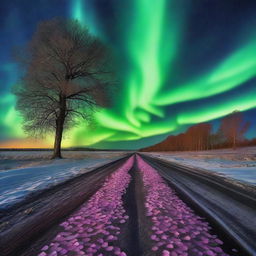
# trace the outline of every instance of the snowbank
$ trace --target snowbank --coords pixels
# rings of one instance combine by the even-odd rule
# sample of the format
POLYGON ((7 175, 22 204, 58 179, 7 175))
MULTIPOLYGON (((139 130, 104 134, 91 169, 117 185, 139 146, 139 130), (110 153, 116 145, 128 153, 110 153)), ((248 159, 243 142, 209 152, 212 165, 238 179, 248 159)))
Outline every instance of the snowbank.
POLYGON ((224 175, 243 182, 247 182, 251 184, 256 184, 256 147, 249 147, 247 148, 242 148, 235 150, 229 149, 213 150, 209 151, 187 152, 163 152, 145 153, 154 157, 188 166, 196 167, 204 169, 215 172, 221 175, 224 175))
MULTIPOLYGON (((44 160, 40 160, 40 164, 37 162, 38 166, 27 167, 23 168, 7 170, 0 172, 0 209, 11 205, 20 201, 31 193, 36 191, 43 190, 55 185, 63 182, 71 178, 76 176, 90 171, 95 168, 119 158, 122 156, 119 152, 119 155, 108 153, 108 158, 103 158, 100 154, 94 153, 93 157, 79 160, 75 159, 44 160)), ((26 158, 28 154, 24 154, 26 158)), ((19 155, 23 155, 24 151, 23 153, 19 155)))

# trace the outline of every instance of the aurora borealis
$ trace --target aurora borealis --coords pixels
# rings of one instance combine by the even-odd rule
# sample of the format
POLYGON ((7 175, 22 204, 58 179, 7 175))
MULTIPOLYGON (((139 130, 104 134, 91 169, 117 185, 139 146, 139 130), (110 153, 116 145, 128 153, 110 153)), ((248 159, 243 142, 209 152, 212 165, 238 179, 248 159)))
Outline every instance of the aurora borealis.
MULTIPOLYGON (((244 111, 248 118, 255 119, 256 113, 256 41, 256 2, 252 0, 241 1, 237 0, 226 1, 220 0, 158 0, 155 4, 148 0, 65 0, 61 1, 53 0, 40 0, 35 7, 33 0, 11 1, 3 0, 1 4, 1 24, 2 44, 0 72, 2 90, 0 102, 1 114, 0 129, 1 133, 0 140, 3 142, 27 138, 22 129, 22 121, 15 109, 15 99, 10 90, 13 84, 17 82, 21 74, 11 58, 11 50, 14 46, 26 43, 31 37, 38 22, 57 16, 61 16, 78 19, 82 25, 88 26, 91 32, 104 40, 114 49, 120 69, 118 89, 113 98, 113 106, 109 109, 103 109, 95 114, 96 124, 92 126, 82 123, 68 132, 64 140, 64 146, 88 146, 122 148, 138 148, 158 141, 168 135, 179 131, 192 124, 215 120, 235 110, 244 111)), ((44 143, 51 145, 51 135, 44 143)))

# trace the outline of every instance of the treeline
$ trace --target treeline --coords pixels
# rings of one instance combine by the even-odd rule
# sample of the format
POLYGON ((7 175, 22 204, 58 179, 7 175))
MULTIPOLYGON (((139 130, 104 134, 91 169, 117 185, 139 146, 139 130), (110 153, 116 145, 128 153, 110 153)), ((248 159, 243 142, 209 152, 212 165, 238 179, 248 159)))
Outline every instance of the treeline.
POLYGON ((246 139, 244 135, 250 127, 250 123, 243 120, 242 113, 238 111, 234 111, 222 119, 219 128, 214 134, 211 123, 203 123, 197 124, 188 128, 186 132, 179 134, 175 136, 169 136, 168 138, 161 142, 152 146, 143 149, 140 151, 195 151, 215 149, 226 148, 232 147, 233 148, 244 146, 256 145, 256 138, 251 140, 246 139))

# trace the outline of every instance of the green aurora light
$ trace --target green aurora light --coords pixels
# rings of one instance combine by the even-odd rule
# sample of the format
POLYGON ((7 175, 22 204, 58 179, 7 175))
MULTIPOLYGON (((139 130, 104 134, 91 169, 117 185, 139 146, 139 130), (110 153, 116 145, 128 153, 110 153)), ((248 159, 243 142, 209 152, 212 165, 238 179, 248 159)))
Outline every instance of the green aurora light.
MULTIPOLYGON (((256 72, 256 58, 252 58, 256 52, 256 38, 251 39, 243 47, 239 48, 213 69, 191 82, 179 85, 170 85, 168 91, 162 89, 169 75, 170 67, 179 50, 179 46, 185 21, 185 14, 175 0, 173 11, 168 10, 168 20, 166 16, 167 5, 172 6, 168 0, 159 0, 155 6, 149 0, 133 0, 133 18, 127 31, 125 48, 131 64, 131 69, 125 80, 121 103, 118 109, 103 110, 95 114, 98 126, 91 128, 85 125, 74 129, 72 133, 75 143, 92 144, 102 141, 115 141, 134 140, 170 132, 175 130, 181 126, 207 121, 221 117, 237 109, 244 111, 256 107, 256 103, 249 93, 219 104, 212 104, 202 109, 200 106, 173 116, 167 115, 165 109, 172 104, 201 99, 223 93, 241 85, 255 76, 256 72), (152 120, 155 115, 155 121, 152 120)), ((83 25, 85 23, 81 9, 82 0, 75 0, 72 17, 78 19, 83 25)), ((91 29, 96 32, 95 27, 91 29)), ((88 24, 93 24, 90 20, 88 24)))
MULTIPOLYGON (((214 64, 210 69, 202 71, 199 75, 184 82, 175 84, 172 80, 173 73, 175 69, 175 62, 179 57, 186 30, 189 5, 184 8, 184 2, 177 0, 158 0, 156 5, 148 0, 133 0, 129 1, 131 8, 131 15, 127 15, 126 11, 119 3, 118 8, 120 23, 124 25, 123 34, 118 36, 122 38, 120 47, 129 66, 120 86, 119 96, 114 99, 116 104, 110 109, 103 109, 95 113, 96 124, 90 125, 82 121, 80 125, 70 130, 64 138, 63 146, 80 146, 91 145, 101 142, 111 142, 137 140, 149 137, 168 133, 178 130, 183 126, 212 120, 223 116, 235 110, 245 111, 256 107, 256 86, 240 93, 221 100, 222 95, 243 86, 247 82, 256 76, 256 35, 250 35, 220 61, 214 64), (173 107, 190 101, 191 107, 180 110, 168 111, 173 107), (209 100, 204 105, 196 104, 198 100, 210 99, 219 95, 220 99, 218 102, 209 100)), ((105 39, 101 23, 97 18, 91 0, 71 0, 70 17, 76 19, 83 25, 88 27, 92 33, 105 39)), ((10 128, 10 135, 15 133, 16 137, 26 138, 21 127, 22 120, 14 109, 15 97, 8 93, 4 100, 0 102, 1 106, 9 106, 7 111, 1 114, 2 122, 5 126, 10 128)), ((47 140, 52 143, 51 135, 47 140)))

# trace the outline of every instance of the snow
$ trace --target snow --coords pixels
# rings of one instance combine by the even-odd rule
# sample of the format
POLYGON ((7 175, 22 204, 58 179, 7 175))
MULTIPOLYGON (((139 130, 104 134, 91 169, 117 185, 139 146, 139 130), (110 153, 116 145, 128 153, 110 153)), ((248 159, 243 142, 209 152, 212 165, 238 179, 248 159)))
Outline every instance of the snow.
POLYGON ((127 254, 121 251, 121 247, 118 242, 122 236, 121 227, 126 223, 129 218, 125 210, 122 198, 131 180, 130 174, 128 173, 132 166, 133 165, 134 157, 130 157, 126 162, 106 179, 102 187, 91 197, 89 201, 83 204, 79 209, 59 225, 60 232, 47 244, 42 247, 40 255, 48 256, 57 255, 56 251, 60 255, 95 255, 97 251, 97 255, 109 255, 110 250, 115 255, 125 256, 127 254))
POLYGON ((154 157, 187 166, 197 167, 201 169, 204 169, 215 172, 220 175, 230 177, 239 181, 256 185, 256 147, 249 147, 245 148, 240 148, 236 150, 229 149, 213 150, 209 151, 187 152, 163 152, 145 153, 154 157))
MULTIPOLYGON (((69 154, 72 158, 65 159, 49 160, 49 156, 50 152, 1 152, 0 159, 0 209, 3 209, 23 199, 31 193, 37 191, 42 190, 63 182, 73 177, 90 171, 102 165, 124 156, 124 153, 116 152, 73 152, 69 154), (5 168, 1 168, 4 164, 5 168)), ((64 156, 68 155, 68 152, 65 152, 64 156)))

